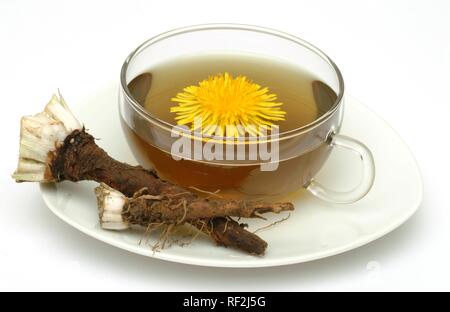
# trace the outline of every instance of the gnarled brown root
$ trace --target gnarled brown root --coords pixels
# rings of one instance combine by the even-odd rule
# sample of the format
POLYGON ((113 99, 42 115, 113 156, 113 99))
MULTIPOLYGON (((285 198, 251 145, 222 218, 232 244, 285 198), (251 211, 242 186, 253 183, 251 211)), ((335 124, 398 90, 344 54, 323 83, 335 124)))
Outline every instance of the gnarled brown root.
MULTIPOLYGON (((173 196, 175 205, 182 203, 184 201, 194 201, 199 198, 196 194, 186 189, 159 179, 157 175, 154 171, 147 170, 139 166, 133 166, 119 162, 113 159, 102 149, 96 145, 94 138, 83 130, 80 131, 76 130, 68 136, 56 155, 51 165, 52 173, 61 180, 79 181, 84 180, 93 180, 101 183, 102 182, 119 191, 128 197, 132 197, 134 193, 145 188, 150 195, 158 196, 162 194, 165 196, 173 196)), ((232 227, 233 231, 225 229, 225 232, 216 233, 217 229, 213 227, 209 234, 216 242, 224 240, 218 244, 243 250, 250 253, 254 253, 258 250, 264 253, 266 243, 260 243, 257 248, 253 247, 249 248, 250 245, 261 240, 254 234, 249 232, 241 227, 232 227), (235 241, 236 236, 240 237, 239 241, 235 241), (249 243, 242 243, 247 240, 249 243)), ((219 217, 213 220, 219 224, 226 224, 227 218, 219 217)), ((209 222, 209 220, 203 218, 198 221, 209 222)))
POLYGON ((255 234, 245 230, 245 224, 240 224, 230 218, 220 218, 213 218, 206 221, 204 220, 197 220, 191 223, 200 230, 206 233, 219 245, 227 247, 231 247, 245 251, 251 254, 260 255, 264 254, 267 247, 267 243, 255 234))
POLYGON ((130 198, 105 184, 101 183, 95 190, 97 198, 100 216, 101 221, 106 223, 118 221, 120 215, 123 222, 145 226, 151 223, 157 223, 161 222, 168 223, 179 224, 205 218, 224 217, 241 217, 250 218, 259 217, 259 214, 270 212, 277 213, 293 209, 292 203, 278 203, 250 202, 231 200, 213 200, 201 198, 184 198, 184 193, 167 195, 163 193, 156 195, 152 195, 144 188, 130 198))
POLYGON ((273 212, 277 213, 288 210, 294 210, 291 203, 280 203, 272 204, 260 202, 226 201, 209 200, 198 198, 189 201, 174 201, 175 197, 160 195, 150 195, 146 189, 140 190, 130 199, 118 191, 102 183, 95 190, 98 203, 100 222, 103 228, 113 230, 121 230, 128 229, 132 224, 147 227, 152 224, 166 224, 179 225, 185 223, 189 223, 212 238, 219 245, 237 248, 252 254, 263 254, 268 244, 256 235, 245 230, 244 226, 228 217, 258 217, 257 213, 273 212))
MULTIPOLYGON (((206 224, 202 230, 209 234, 218 244, 237 248, 251 253, 262 254, 266 248, 267 244, 255 235, 247 231, 236 222, 224 217, 210 218, 218 208, 222 209, 221 216, 238 211, 244 216, 256 216, 256 213, 262 213, 270 211, 292 210, 293 206, 289 203, 281 204, 264 204, 252 202, 235 202, 203 199, 191 191, 159 179, 156 173, 138 166, 133 166, 119 162, 110 157, 104 150, 97 146, 93 137, 85 131, 81 124, 70 111, 61 96, 54 96, 43 112, 34 116, 22 118, 21 129, 20 158, 18 167, 13 176, 17 181, 47 182, 91 180, 106 184, 130 198, 141 189, 146 189, 146 196, 155 196, 163 198, 162 202, 171 207, 181 207, 184 203, 193 208, 193 215, 190 223, 198 228, 199 224, 206 224), (200 219, 193 219, 195 214, 200 219), (201 213, 202 209, 207 217, 201 213)), ((113 214, 106 214, 107 219, 102 223, 111 229, 126 229, 127 223, 113 214)), ((176 218, 173 222, 177 222, 181 219, 176 218)))

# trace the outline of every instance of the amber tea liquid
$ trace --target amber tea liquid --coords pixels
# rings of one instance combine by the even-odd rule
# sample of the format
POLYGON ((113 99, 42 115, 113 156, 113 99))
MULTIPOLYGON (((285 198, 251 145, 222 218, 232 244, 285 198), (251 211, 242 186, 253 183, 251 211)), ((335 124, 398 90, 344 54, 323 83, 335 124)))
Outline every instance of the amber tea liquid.
MULTIPOLYGON (((337 96, 333 90, 310 73, 288 63, 269 58, 250 55, 211 54, 185 57, 158 64, 131 81, 128 86, 134 98, 153 116, 165 122, 175 125, 175 114, 170 112, 170 107, 177 105, 170 100, 189 85, 195 85, 211 76, 226 72, 234 76, 243 75, 277 95, 277 102, 283 102, 282 108, 286 113, 286 120, 278 122, 280 133, 296 129, 311 123, 329 110, 334 103, 337 96)), ((295 154, 295 142, 280 142, 280 153, 278 167, 275 171, 261 171, 259 163, 208 162, 185 159, 175 161, 170 153, 170 134, 145 120, 136 117, 131 126, 127 122, 122 123, 133 151, 142 165, 155 168, 162 178, 186 187, 193 187, 210 192, 220 190, 219 195, 229 198, 266 198, 288 193, 302 187, 319 169, 330 150, 328 144, 321 144, 305 153, 295 154)))

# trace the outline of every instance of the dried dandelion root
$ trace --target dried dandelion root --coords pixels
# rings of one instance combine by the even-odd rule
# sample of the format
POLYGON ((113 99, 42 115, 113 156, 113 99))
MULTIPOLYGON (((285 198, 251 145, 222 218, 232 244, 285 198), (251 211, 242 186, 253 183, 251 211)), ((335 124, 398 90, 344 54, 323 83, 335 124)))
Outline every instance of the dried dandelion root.
MULTIPOLYGON (((35 182, 57 182, 67 180, 72 181, 91 180, 104 183, 131 198, 136 192, 145 188, 148 195, 159 196, 166 199, 171 198, 171 205, 181 205, 191 203, 195 203, 207 210, 225 209, 230 205, 229 201, 201 199, 193 192, 159 179, 154 171, 146 170, 139 166, 133 166, 113 160, 104 150, 97 146, 93 137, 87 133, 81 124, 70 111, 63 98, 59 96, 54 96, 42 112, 36 115, 23 117, 21 121, 21 131, 19 164, 13 177, 18 182, 30 181, 35 182)), ((251 253, 262 254, 267 246, 265 242, 235 223, 224 217, 219 217, 214 219, 202 218, 189 223, 209 234, 218 244, 238 248, 251 253), (256 242, 260 245, 251 247, 256 242)), ((264 208, 258 210, 259 213, 270 211, 276 212, 280 204, 265 204, 264 208)), ((292 204, 286 203, 283 210, 293 210, 292 204)), ((241 207, 252 205, 251 202, 236 204, 241 207)))
POLYGON ((251 254, 260 255, 264 254, 265 250, 267 247, 267 243, 255 234, 244 229, 245 224, 240 224, 230 218, 225 218, 214 218, 210 219, 206 222, 198 220, 191 223, 200 230, 207 234, 219 245, 227 247, 231 247, 245 251, 251 254))
POLYGON ((104 229, 117 230, 128 229, 132 224, 147 227, 152 224, 168 224, 179 225, 187 222, 208 235, 219 245, 230 246, 255 254, 263 254, 268 244, 257 236, 245 230, 242 225, 228 217, 258 217, 259 213, 272 212, 276 213, 294 209, 291 203, 282 203, 270 204, 259 202, 227 201, 210 200, 195 198, 190 201, 184 200, 180 192, 181 200, 175 195, 166 196, 149 194, 147 189, 143 189, 130 198, 105 184, 101 183, 95 190, 98 203, 100 223, 104 229))
POLYGON ((291 203, 279 203, 271 204, 260 202, 254 202, 213 200, 198 198, 188 199, 184 198, 185 193, 164 195, 151 195, 145 188, 136 193, 133 197, 129 198, 124 195, 120 192, 103 183, 101 183, 95 190, 97 198, 100 218, 103 228, 114 228, 118 227, 117 222, 146 226, 151 223, 166 223, 181 224, 185 222, 191 222, 199 219, 219 217, 239 217, 250 218, 259 217, 259 214, 269 212, 277 213, 294 209, 291 203))

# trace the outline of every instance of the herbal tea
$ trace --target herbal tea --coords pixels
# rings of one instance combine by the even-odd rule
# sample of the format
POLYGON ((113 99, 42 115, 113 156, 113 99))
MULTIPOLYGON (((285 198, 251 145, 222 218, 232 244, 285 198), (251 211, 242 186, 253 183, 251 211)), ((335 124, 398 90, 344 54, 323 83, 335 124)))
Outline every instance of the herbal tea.
MULTIPOLYGON (((269 58, 250 55, 212 54, 193 56, 175 59, 165 63, 161 63, 138 76, 127 85, 134 98, 155 118, 173 125, 198 115, 208 116, 219 125, 224 118, 229 123, 231 114, 240 121, 250 120, 278 126, 279 133, 297 129, 311 123, 329 110, 335 102, 337 96, 333 90, 310 73, 288 63, 269 58), (195 104, 192 91, 201 92, 202 100, 210 96, 212 104, 207 107, 195 104), (259 107, 253 103, 246 106, 250 100, 256 99, 262 103, 259 107), (227 88, 235 88, 224 96, 227 88), (244 94, 251 94, 251 98, 245 98, 244 94)), ((258 162, 210 162, 190 159, 174 160, 170 152, 167 135, 161 135, 162 130, 153 124, 141 118, 136 118, 131 127, 124 121, 123 124, 134 152, 140 162, 155 168, 161 177, 182 186, 193 187, 210 192, 219 190, 222 196, 232 196, 264 197, 273 196, 298 189, 320 169, 320 165, 328 155, 329 146, 323 143, 307 153, 297 154, 285 151, 295 149, 294 142, 280 142, 280 156, 276 171, 261 171, 258 162)))

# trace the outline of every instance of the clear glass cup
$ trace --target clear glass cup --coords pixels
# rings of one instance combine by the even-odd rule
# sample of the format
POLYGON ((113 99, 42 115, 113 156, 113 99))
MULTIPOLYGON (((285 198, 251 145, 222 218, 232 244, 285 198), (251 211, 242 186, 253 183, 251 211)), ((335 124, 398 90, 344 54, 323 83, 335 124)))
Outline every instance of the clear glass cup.
MULTIPOLYGON (((229 24, 208 24, 183 28, 164 33, 146 41, 134 50, 126 59, 121 70, 119 102, 122 125, 130 146, 138 161, 144 167, 153 167, 163 179, 189 187, 210 192, 218 190, 220 195, 226 198, 264 199, 284 195, 304 187, 316 197, 334 203, 349 203, 354 202, 365 196, 373 184, 375 169, 372 154, 365 145, 352 138, 338 134, 342 122, 344 102, 344 84, 342 76, 338 68, 330 58, 317 48, 303 40, 285 33, 261 27, 229 24), (279 156, 278 168, 273 171, 261 171, 259 162, 244 160, 199 161, 186 159, 178 161, 173 159, 170 153, 172 145, 176 139, 171 136, 171 130, 175 125, 164 121, 146 111, 140 103, 139 94, 135 92, 133 97, 128 85, 134 78, 144 73, 161 62, 166 62, 187 55, 212 52, 233 53, 239 52, 256 54, 267 57, 275 57, 313 73, 331 90, 330 97, 331 104, 326 112, 311 123, 293 130, 280 133, 277 137, 267 137, 267 141, 278 140, 279 156), (351 190, 343 192, 325 187, 314 178, 327 159, 331 151, 340 148, 348 149, 358 154, 363 165, 363 172, 361 182, 351 190)), ((148 88, 152 78, 142 80, 139 88, 148 88)))

